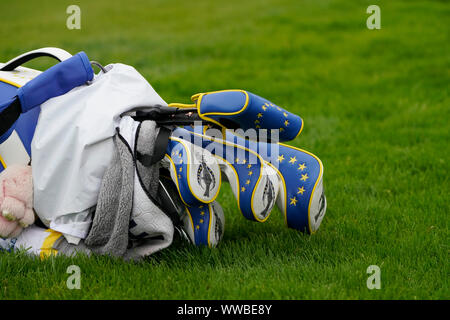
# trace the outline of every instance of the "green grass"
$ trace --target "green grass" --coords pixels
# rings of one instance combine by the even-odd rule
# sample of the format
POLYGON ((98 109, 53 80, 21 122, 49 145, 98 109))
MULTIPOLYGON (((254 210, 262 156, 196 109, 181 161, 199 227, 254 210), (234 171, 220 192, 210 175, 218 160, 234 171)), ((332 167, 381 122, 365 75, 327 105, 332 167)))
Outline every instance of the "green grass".
MULTIPOLYGON (((328 210, 319 232, 311 237, 284 227, 280 212, 275 210, 267 223, 258 224, 247 221, 239 214, 229 186, 225 185, 219 200, 226 213, 226 231, 222 244, 216 249, 174 246, 141 263, 128 263, 105 257, 68 259, 60 258, 41 261, 18 254, 0 253, 0 299, 345 299, 449 299, 449 156, 450 14, 450 5, 444 1, 335 1, 328 0, 264 1, 127 1, 120 5, 105 1, 79 1, 82 11, 82 30, 65 29, 65 8, 74 1, 0 1, 0 60, 4 61, 25 51, 46 46, 62 47, 73 53, 84 50, 90 58, 104 63, 121 62, 135 66, 167 102, 185 102, 193 93, 228 88, 244 88, 267 98, 302 116, 306 124, 302 135, 290 143, 315 153, 324 163, 328 210), (381 30, 367 30, 366 25, 366 7, 373 2, 381 6, 381 30), (82 273, 82 290, 68 290, 66 268, 72 264, 80 265, 82 273), (380 265, 382 287, 379 291, 366 288, 367 266, 380 265)), ((30 63, 35 68, 48 66, 50 61, 30 63)))

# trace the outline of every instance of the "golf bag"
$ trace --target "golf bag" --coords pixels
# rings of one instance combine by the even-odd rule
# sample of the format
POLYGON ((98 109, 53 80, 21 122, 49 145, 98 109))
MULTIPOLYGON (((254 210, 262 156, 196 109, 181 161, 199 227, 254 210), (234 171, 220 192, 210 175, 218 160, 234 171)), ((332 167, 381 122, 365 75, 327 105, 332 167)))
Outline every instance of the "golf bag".
POLYGON ((88 59, 84 52, 72 56, 59 48, 44 48, 24 54, 0 66, 0 172, 12 164, 31 164, 33 169, 34 205, 40 225, 62 234, 69 244, 89 247, 89 252, 118 255, 134 250, 134 256, 145 256, 169 246, 175 235, 197 245, 215 246, 223 238, 225 217, 221 205, 216 201, 223 180, 229 182, 237 202, 237 207, 244 217, 252 221, 263 222, 267 220, 275 204, 281 209, 288 227, 313 234, 318 228, 326 211, 326 201, 323 190, 323 166, 321 161, 309 152, 273 141, 262 141, 260 132, 275 129, 280 141, 289 141, 298 136, 303 128, 303 119, 265 99, 245 90, 223 90, 192 95, 193 104, 166 103, 134 68, 119 63, 104 67, 88 59), (59 63, 42 73, 19 65, 40 56, 54 57, 59 63), (102 212, 116 212, 113 231, 104 226, 102 212), (255 130, 257 135, 247 139, 227 129, 255 130), (223 135, 218 138, 209 132, 216 128, 223 135), (102 70, 95 75, 92 66, 97 66, 102 70), (109 236, 92 235, 93 230, 109 236), (129 212, 122 217, 123 210, 129 212), (113 233, 122 230, 120 235, 113 233))

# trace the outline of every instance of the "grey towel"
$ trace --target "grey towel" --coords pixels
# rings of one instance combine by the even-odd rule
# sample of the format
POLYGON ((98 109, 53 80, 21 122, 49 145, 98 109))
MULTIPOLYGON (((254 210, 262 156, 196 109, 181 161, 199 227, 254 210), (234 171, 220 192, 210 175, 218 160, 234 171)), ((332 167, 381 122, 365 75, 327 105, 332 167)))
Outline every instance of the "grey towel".
POLYGON ((159 163, 148 166, 144 165, 135 158, 149 159, 153 156, 156 138, 158 134, 158 129, 154 121, 143 121, 138 128, 135 137, 127 136, 132 135, 129 130, 126 138, 118 133, 113 139, 115 150, 111 163, 104 175, 91 229, 84 243, 95 253, 123 257, 127 259, 138 259, 167 247, 172 243, 174 228, 172 221, 153 201, 156 197, 159 185, 159 163), (129 238, 130 231, 135 238, 137 232, 140 237, 132 242, 129 238), (134 141, 134 145, 128 145, 134 141))
POLYGON ((103 178, 95 213, 90 232, 85 240, 85 244, 94 252, 100 254, 108 254, 114 256, 123 256, 128 246, 128 239, 129 221, 133 203, 134 173, 134 163, 131 151, 126 143, 120 135, 116 134, 113 138, 115 149, 113 157, 110 165, 106 171, 103 178))

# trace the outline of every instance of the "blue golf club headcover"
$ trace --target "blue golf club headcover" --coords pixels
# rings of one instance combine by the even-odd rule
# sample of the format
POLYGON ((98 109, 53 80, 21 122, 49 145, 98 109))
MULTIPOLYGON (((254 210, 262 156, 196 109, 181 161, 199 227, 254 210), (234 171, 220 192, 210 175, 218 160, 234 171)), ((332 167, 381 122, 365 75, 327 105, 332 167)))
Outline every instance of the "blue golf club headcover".
POLYGON ((192 144, 188 141, 180 139, 175 136, 171 136, 167 147, 165 157, 161 162, 170 172, 172 180, 176 185, 183 203, 189 206, 196 205, 199 203, 210 203, 215 200, 219 192, 221 184, 221 172, 219 167, 213 156, 206 150, 192 144))
POLYGON ((162 187, 161 194, 164 194, 162 203, 168 212, 173 212, 172 215, 176 216, 180 223, 175 223, 176 229, 181 225, 182 232, 180 232, 182 236, 197 246, 204 245, 211 247, 216 247, 224 235, 225 221, 223 210, 218 201, 214 201, 208 204, 198 202, 190 206, 186 206, 181 200, 176 185, 168 175, 160 174, 160 182, 162 187))
POLYGON ((264 142, 253 143, 250 141, 238 136, 227 130, 226 135, 226 140, 251 149, 257 152, 278 174, 280 181, 280 189, 277 201, 278 206, 285 216, 285 221, 288 227, 301 231, 309 233, 313 233, 318 229, 326 211, 326 200, 323 187, 323 165, 320 159, 311 153, 307 151, 294 147, 279 143, 275 144, 271 144, 264 142))
POLYGON ((303 126, 303 120, 298 116, 274 104, 266 99, 247 91, 241 90, 225 90, 213 92, 200 93, 193 96, 192 99, 196 104, 199 116, 204 120, 212 122, 225 128, 234 129, 240 128, 245 130, 250 129, 272 129, 279 130, 279 141, 289 141, 294 139, 301 133, 303 126))
POLYGON ((186 215, 182 219, 185 231, 188 235, 191 241, 196 245, 206 245, 210 247, 217 246, 223 235, 225 224, 225 220, 222 208, 218 202, 216 201, 209 204, 203 204, 199 203, 193 206, 185 207, 186 211, 186 215))
MULTIPOLYGON (((276 198, 276 203, 284 215, 285 221, 288 227, 307 233, 314 233, 319 227, 326 211, 326 199, 323 187, 323 165, 320 159, 311 153, 307 151, 280 143, 269 143, 245 139, 235 134, 230 130, 226 130, 226 142, 257 154, 263 159, 263 163, 274 171, 277 178, 272 184, 277 189, 274 194, 276 198)), ((213 135, 205 126, 197 126, 193 127, 184 127, 189 131, 195 132, 197 136, 199 132, 206 136, 213 135)), ((236 171, 238 177, 242 179, 246 174, 241 171, 236 171)), ((221 140, 215 139, 216 143, 221 140)), ((243 211, 244 216, 248 216, 243 211)))

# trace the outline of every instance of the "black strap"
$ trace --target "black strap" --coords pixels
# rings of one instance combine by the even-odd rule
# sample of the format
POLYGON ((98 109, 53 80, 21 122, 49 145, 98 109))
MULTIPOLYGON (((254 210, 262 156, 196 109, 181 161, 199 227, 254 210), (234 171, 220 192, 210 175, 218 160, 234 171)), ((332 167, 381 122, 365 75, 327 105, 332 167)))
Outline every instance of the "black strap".
POLYGON ((10 105, 1 112, 0 113, 0 137, 3 135, 8 131, 21 115, 21 106, 20 101, 17 97, 10 105))
POLYGON ((50 53, 46 52, 36 52, 34 53, 25 55, 19 59, 16 60, 11 63, 4 66, 0 69, 0 71, 11 71, 15 69, 17 67, 29 61, 38 57, 42 57, 45 56, 53 58, 59 61, 61 61, 58 57, 50 53))
POLYGON ((136 159, 140 162, 146 167, 149 167, 156 163, 162 159, 163 159, 166 152, 167 146, 169 142, 169 138, 171 134, 171 130, 165 127, 160 127, 158 135, 156 139, 152 157, 151 155, 143 154, 138 151, 136 153, 136 159))

